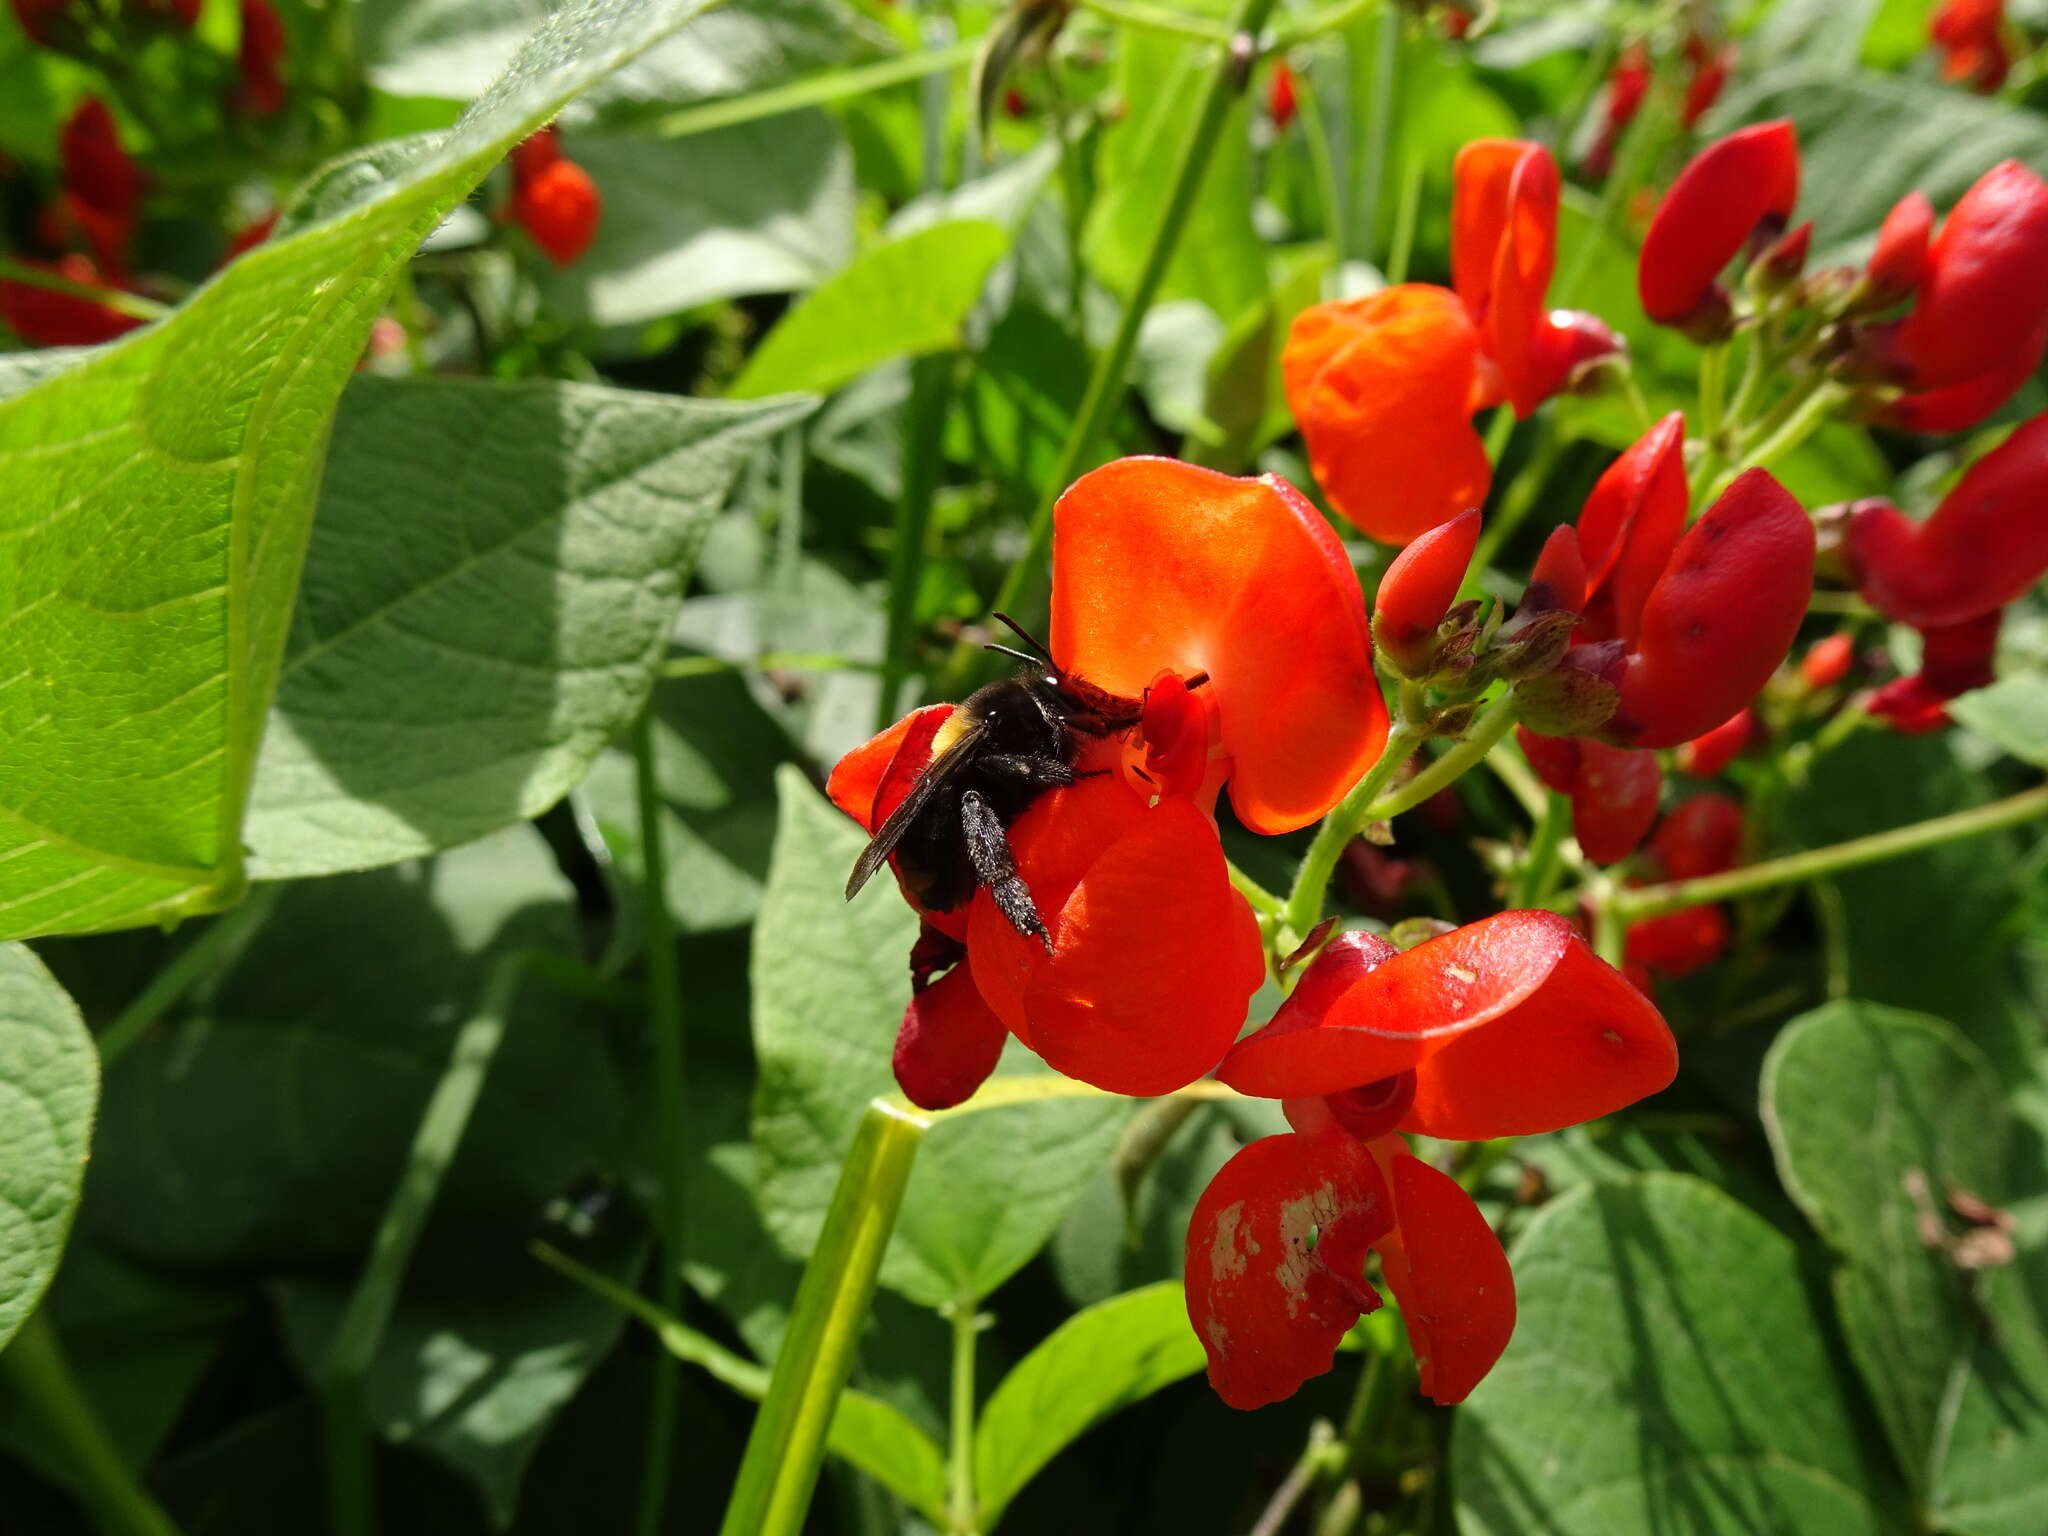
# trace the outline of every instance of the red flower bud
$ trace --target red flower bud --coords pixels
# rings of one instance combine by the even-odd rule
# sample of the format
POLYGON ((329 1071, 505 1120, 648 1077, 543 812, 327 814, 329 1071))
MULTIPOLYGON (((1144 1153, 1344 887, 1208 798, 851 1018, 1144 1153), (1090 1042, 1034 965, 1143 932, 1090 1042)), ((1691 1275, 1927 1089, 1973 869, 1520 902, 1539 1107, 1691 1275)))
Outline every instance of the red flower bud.
POLYGON ((1945 388, 1905 395, 1890 403, 1880 413, 1881 420, 1902 430, 1931 434, 1960 432, 1971 428, 2001 406, 2032 376, 2048 349, 2048 316, 2033 333, 2022 339, 2017 348, 2002 364, 1970 380, 1945 388))
POLYGON ((966 1101, 995 1070, 1009 1031, 989 1007, 974 983, 969 966, 962 961, 936 981, 913 991, 894 1047, 892 1064, 897 1083, 911 1103, 928 1110, 944 1109, 966 1101))
POLYGON ((1612 733, 1638 747, 1671 746, 1700 735, 1728 718, 1752 698, 1783 660, 1803 618, 1811 588, 1815 547, 1813 528, 1801 505, 1766 471, 1753 468, 1741 474, 1678 543, 1663 574, 1643 605, 1639 635, 1628 656, 1612 733))
POLYGON ((1435 633, 1457 593, 1477 544, 1481 523, 1480 512, 1473 507, 1419 536, 1397 554, 1382 577, 1375 602, 1373 633, 1381 653, 1404 675, 1418 677, 1427 674, 1435 657, 1435 633))
POLYGON ((554 128, 548 126, 512 150, 514 194, 508 211, 556 266, 569 266, 587 250, 597 230, 602 210, 602 197, 585 170, 561 153, 554 128))
POLYGON ((1934 220, 1934 208, 1925 194, 1916 190, 1905 195, 1889 212, 1879 230, 1867 270, 1867 284, 1874 299, 1884 304, 1901 299, 1914 292, 1924 271, 1934 220))
POLYGON ((1683 461, 1684 422, 1682 412, 1669 413, 1609 466, 1589 493, 1578 522, 1578 545, 1584 559, 1587 594, 1579 637, 1586 642, 1618 637, 1632 644, 1640 633, 1642 610, 1684 528, 1689 495, 1683 461))
POLYGON ((2004 609, 1995 609, 1959 624, 1921 628, 1922 659, 1919 673, 1887 684, 1864 701, 1865 710, 1907 735, 1935 730, 1948 723, 1945 702, 1964 693, 1989 685, 1995 679, 1994 658, 2004 609))
POLYGON ((1733 868, 1738 861, 1745 823, 1740 805, 1725 795, 1703 792, 1686 798, 1659 824, 1647 850, 1661 865, 1666 879, 1686 880, 1720 873, 1733 868))
POLYGON ((114 116, 104 101, 89 96, 71 113, 59 135, 59 158, 68 210, 85 233, 100 266, 117 275, 125 266, 128 246, 138 223, 144 174, 122 146, 114 116))
POLYGON ((2013 58, 2004 36, 2003 0, 1944 0, 1930 22, 1930 40, 1943 55, 1941 74, 1946 81, 1967 84, 1971 89, 1987 94, 1995 92, 2005 83, 2013 58))
POLYGON ((1846 676, 1854 660, 1854 639, 1848 632, 1836 632, 1815 643, 1800 662, 1799 672, 1801 681, 1809 690, 1818 691, 1834 686, 1846 676))
POLYGON ((1952 209, 1930 249, 1914 307, 1890 336, 1890 354, 1907 389, 1920 392, 1957 386, 2001 367, 2048 321, 2048 183, 2016 160, 2006 160, 1982 176, 1952 209))
POLYGON ((1756 728, 1753 710, 1746 705, 1726 721, 1700 736, 1681 744, 1676 751, 1677 763, 1682 771, 1699 778, 1717 777, 1754 739, 1756 728))
POLYGON ((1687 53, 1695 68, 1685 93, 1681 119, 1683 126, 1689 129, 1695 126, 1717 100, 1728 79, 1737 51, 1731 44, 1709 53, 1705 42, 1695 34, 1688 42, 1687 53))
POLYGON ((1725 952, 1730 937, 1726 916, 1719 906, 1710 904, 1692 907, 1630 924, 1625 938, 1625 960, 1631 972, 1639 968, 1675 980, 1704 967, 1725 952))
POLYGON ((1267 104, 1269 114, 1276 130, 1283 131, 1289 126, 1297 112, 1296 82, 1293 72, 1284 60, 1277 60, 1274 65, 1269 84, 1267 104))
POLYGON ((2005 442, 1972 465, 1927 521, 1916 524, 1886 502, 1859 503, 1848 528, 1847 551, 1864 595, 1890 618, 1924 628, 1958 624, 2004 606, 2032 586, 2048 567, 2048 412, 2021 425, 2005 442))
POLYGON ((1582 613, 1586 602, 1587 572, 1577 531, 1570 525, 1561 525, 1552 531, 1537 559, 1518 611, 1541 611, 1558 609, 1582 613))
POLYGON ((1590 738, 1581 741, 1579 767, 1571 791, 1574 833, 1586 858, 1596 864, 1612 864, 1631 854, 1656 817, 1663 776, 1655 752, 1617 748, 1590 738))
POLYGON ((1543 735, 1518 724, 1516 728, 1517 742, 1539 780, 1554 792, 1570 795, 1577 780, 1580 762, 1580 741, 1576 738, 1543 735))
POLYGON ((1795 131, 1789 120, 1775 120, 1745 128, 1706 147, 1685 168, 1659 204, 1643 244, 1638 271, 1638 290, 1646 315, 1660 323, 1681 326, 1714 323, 1726 310, 1726 295, 1716 285, 1720 273, 1761 228, 1769 239, 1782 229, 1796 203, 1800 165, 1795 131))

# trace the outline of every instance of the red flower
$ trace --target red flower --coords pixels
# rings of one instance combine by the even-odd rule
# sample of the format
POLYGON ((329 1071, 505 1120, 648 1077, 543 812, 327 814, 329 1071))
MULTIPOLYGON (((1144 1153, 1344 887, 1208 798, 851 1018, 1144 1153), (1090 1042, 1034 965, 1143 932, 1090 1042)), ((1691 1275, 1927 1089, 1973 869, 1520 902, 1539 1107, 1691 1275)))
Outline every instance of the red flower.
POLYGON ((241 0, 241 34, 238 59, 240 83, 230 99, 233 108, 250 116, 269 116, 281 111, 288 97, 281 69, 288 49, 287 35, 279 14, 268 0, 241 0))
POLYGON ((1846 549, 1864 595, 1890 618, 1924 628, 1957 625, 2000 608, 2028 590, 2048 567, 2048 412, 2023 424, 2003 443, 1972 465, 1926 521, 1915 523, 1883 500, 1859 503, 1851 513, 1846 549))
POLYGON ((1383 1277, 1399 1299, 1426 1393, 1441 1404, 1462 1401, 1504 1350, 1515 1318, 1512 1276, 1497 1238, 1457 1183, 1409 1155, 1395 1131, 1459 1139, 1542 1133, 1613 1111, 1667 1085, 1676 1071, 1676 1046, 1656 1009, 1551 912, 1506 912, 1400 952, 1370 934, 1342 934, 1324 949, 1270 1023, 1230 1051, 1217 1075, 1242 1091, 1283 1099, 1296 1132, 1255 1142, 1227 1162, 1198 1203, 1190 1225, 1185 1276, 1190 1317, 1209 1357, 1209 1379, 1226 1402, 1245 1409, 1288 1396, 1303 1380, 1327 1370, 1341 1333, 1380 1301, 1364 1275, 1364 1249, 1378 1249, 1383 1277))
POLYGON ((1276 130, 1284 132, 1296 114, 1298 106, 1294 73, 1284 60, 1277 60, 1274 65, 1269 83, 1267 103, 1269 115, 1276 130))
POLYGON ((1375 601, 1373 633, 1382 655, 1406 676, 1426 676, 1436 656, 1435 632, 1454 600, 1476 547, 1480 531, 1480 513, 1474 507, 1418 537, 1395 556, 1381 579, 1375 601))
POLYGON ((1608 81, 1606 103, 1601 127, 1584 160, 1584 170, 1594 178, 1603 178, 1611 171, 1613 153, 1621 135, 1638 112, 1646 96, 1652 77, 1651 57, 1647 45, 1638 38, 1620 52, 1608 81))
POLYGON ((1682 126, 1693 128, 1719 98, 1731 71, 1737 52, 1732 43, 1715 49, 1695 32, 1687 40, 1684 51, 1693 71, 1688 82, 1681 114, 1682 126))
POLYGON ((1727 917, 1719 905, 1705 904, 1630 923, 1625 937, 1624 960, 1630 974, 1639 972, 1677 980, 1713 962, 1725 952, 1729 938, 1727 917))
POLYGON ((1715 778, 1752 743, 1756 735, 1756 722, 1753 710, 1745 705, 1726 721, 1701 735, 1680 745, 1676 750, 1677 764, 1683 772, 1699 778, 1715 778))
POLYGON ((1863 701, 1864 709, 1907 735, 1936 730, 1950 722, 1944 705, 1952 698, 1994 682, 1994 657, 2004 609, 1996 609, 1954 625, 1921 627, 1922 647, 1921 671, 1878 688, 1863 701))
POLYGON ((1943 56, 1941 70, 1944 80, 1967 84, 1972 90, 1987 94, 1996 92, 2003 85, 2014 59, 2004 37, 2004 0, 1944 0, 1930 21, 1930 41, 1943 56))
POLYGON ((67 213, 85 234, 100 267, 116 275, 125 268, 128 246, 138 225, 144 178, 142 171, 121 145, 117 124, 109 107, 97 97, 86 97, 72 113, 60 131, 58 151, 67 213))
POLYGON ((1661 201, 1643 243, 1638 270, 1639 295, 1646 314, 1655 321, 1705 335, 1718 334, 1727 324, 1731 301, 1718 280, 1724 268, 1745 246, 1757 252, 1782 234, 1797 199, 1800 166, 1796 135, 1789 120, 1776 120, 1745 128, 1706 147, 1687 165, 1661 201))
POLYGON ((1632 642, 1640 635, 1642 610, 1684 528, 1689 497, 1683 460, 1684 426, 1682 413, 1672 412, 1620 455, 1601 476, 1586 499, 1577 524, 1578 548, 1585 567, 1587 593, 1576 638, 1584 642, 1618 638, 1632 642))
MULTIPOLYGON (((1230 879, 1209 808, 1226 779, 1238 819, 1257 832, 1291 831, 1322 816, 1378 756, 1387 732, 1363 605, 1351 569, 1327 524, 1297 492, 1276 479, 1238 480, 1164 459, 1123 459, 1083 477, 1060 500, 1055 518, 1051 651, 1061 674, 1144 704, 1136 730, 1089 744, 1077 766, 1096 775, 1040 796, 1008 826, 1010 850, 1047 928, 1051 949, 1019 934, 985 891, 936 911, 904 888, 931 928, 964 947, 965 967, 984 1007, 1057 1070, 1117 1092, 1157 1095, 1209 1071, 1236 1035, 1264 969, 1256 924, 1230 879)), ((953 1092, 989 1054, 986 1022, 950 975, 920 993, 905 1024, 917 1040, 899 1049, 899 1082, 914 1099, 936 1082, 953 1092)), ((927 766, 952 705, 920 710, 840 762, 827 789, 837 805, 873 831, 927 766)), ((928 938, 924 974, 938 970, 928 938)))
POLYGON ((1655 818, 1663 780, 1654 752, 1616 748, 1590 738, 1547 737, 1518 726, 1518 742, 1544 785, 1571 798, 1575 834, 1587 859, 1597 864, 1615 863, 1632 852, 1655 818))
POLYGON ((509 209, 511 216, 557 266, 567 267, 585 252, 594 238, 602 211, 602 198, 587 172, 560 152, 554 128, 547 126, 512 150, 514 193, 509 209))
POLYGON ((2048 343, 2048 183, 2017 161, 2007 160, 1980 177, 1950 212, 1928 251, 1915 292, 1914 307, 1903 320, 1873 329, 1861 344, 1908 393, 1890 409, 1893 421, 1920 430, 1960 430, 1996 407, 2030 374, 2048 343))
POLYGON ((1799 668, 1800 679, 1807 689, 1817 692, 1834 686, 1846 676, 1854 660, 1854 639, 1848 632, 1836 632, 1815 643, 1802 659, 1799 668))
POLYGON ((1313 472, 1337 511, 1371 537, 1400 545, 1484 499, 1491 469, 1470 418, 1474 411, 1508 400, 1523 417, 1567 383, 1577 367, 1616 348, 1612 334, 1593 317, 1543 309, 1554 262, 1559 184, 1555 161, 1540 144, 1479 139, 1462 148, 1455 164, 1452 227, 1453 292, 1427 284, 1403 284, 1356 299, 1315 305, 1296 319, 1282 357, 1288 403, 1307 441, 1313 472))
POLYGON ((1934 209, 1925 194, 1916 190, 1907 194, 1891 209, 1879 230, 1866 273, 1866 284, 1879 303, 1892 302, 1910 295, 1918 285, 1924 272, 1934 221, 1934 209))
MULTIPOLYGON (((27 283, 0 279, 0 316, 22 339, 38 346, 85 346, 106 342, 139 326, 143 322, 91 300, 27 283)), ((114 286, 87 256, 73 253, 52 262, 21 260, 19 264, 52 274, 82 285, 100 287, 114 286)))
POLYGON ((1661 821, 1646 850, 1662 869, 1664 877, 1675 881, 1698 878, 1731 870, 1738 861, 1745 822, 1739 804, 1725 795, 1710 792, 1691 795, 1661 821))
POLYGON ((10 0, 12 10, 20 26, 32 43, 45 48, 68 50, 82 40, 82 29, 78 13, 73 10, 74 0, 10 0))

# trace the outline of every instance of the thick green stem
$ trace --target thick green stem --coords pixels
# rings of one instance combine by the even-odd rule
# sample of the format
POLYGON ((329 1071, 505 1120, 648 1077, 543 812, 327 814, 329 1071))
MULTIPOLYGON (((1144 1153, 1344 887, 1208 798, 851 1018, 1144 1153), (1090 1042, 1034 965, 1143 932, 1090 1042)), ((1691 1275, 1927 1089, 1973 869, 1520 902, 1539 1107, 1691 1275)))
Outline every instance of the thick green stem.
POLYGON ((911 366, 911 393, 906 415, 902 459, 902 486, 896 509, 889 583, 886 643, 875 727, 878 733, 894 720, 916 635, 916 617, 929 535, 930 518, 942 471, 944 429, 953 369, 952 354, 942 353, 917 359, 911 366))
MULTIPOLYGON (((673 922, 667 903, 662 800, 657 782, 651 704, 636 723, 634 742, 637 805, 642 859, 641 898, 647 962, 646 1005, 653 1043, 661 1230, 655 1289, 658 1303, 669 1312, 679 1311, 682 1289, 688 1156, 684 1138, 686 1061, 680 985, 673 922)), ((637 1528, 642 1536, 654 1536, 665 1524, 678 1377, 675 1361, 665 1356, 656 1360, 637 1528)))
POLYGON ((1378 793, 1421 745, 1422 734, 1404 723, 1395 724, 1378 760, 1338 805, 1321 822, 1298 871, 1286 906, 1286 924, 1295 940, 1306 936, 1321 918, 1326 889, 1344 849, 1372 819, 1370 812, 1378 793))
POLYGON ((975 1433, 976 1405, 975 1342, 983 1321, 972 1299, 963 1299, 954 1305, 951 1318, 953 1339, 948 1470, 948 1529, 952 1536, 972 1536, 978 1528, 978 1504, 975 1486, 975 1433))
POLYGON ((1549 791, 1526 853, 1516 873, 1510 894, 1510 905, 1515 908, 1528 908, 1541 905, 1550 893, 1559 865, 1562 840, 1571 820, 1571 806, 1567 797, 1549 791))
POLYGON ((1811 392, 1787 398, 1798 403, 1773 424, 1776 413, 1759 426, 1759 440, 1744 449, 1740 458, 1717 478, 1707 490, 1705 501, 1710 502, 1721 494, 1735 478, 1748 469, 1770 466, 1804 442, 1847 397, 1847 391, 1841 386, 1821 381, 1811 388, 1811 392))
POLYGON ((178 1004, 196 985, 227 970, 266 918, 277 900, 279 885, 256 885, 241 904, 211 921, 192 942, 174 956, 96 1038, 103 1068, 111 1065, 165 1013, 178 1004))
POLYGON ((74 1379, 56 1333, 43 1311, 32 1314, 0 1356, 0 1388, 24 1416, 41 1425, 61 1447, 70 1464, 67 1481, 104 1536, 177 1536, 177 1527, 134 1476, 109 1437, 94 1408, 74 1379))
POLYGON ((1719 874, 1616 891, 1608 903, 1624 920, 1632 921, 1805 881, 2020 824, 2048 813, 2048 784, 1999 801, 1820 848, 1757 863, 1719 874))
POLYGON ((371 1450, 362 1383, 380 1345, 409 1262, 501 1042, 525 958, 514 954, 502 957, 492 970, 477 1010, 458 1031, 446 1065, 422 1115, 402 1173, 375 1238, 368 1261, 331 1340, 320 1373, 327 1436, 330 1507, 334 1536, 368 1536, 374 1528, 371 1450))
POLYGON ((765 1400, 757 1414, 721 1529, 723 1536, 794 1536, 804 1523, 825 1449, 827 1430, 853 1363, 854 1348, 874 1290, 876 1278, 927 1119, 877 1100, 862 1119, 796 1295, 765 1400))
POLYGON ((1721 432, 1727 380, 1729 345, 1725 341, 1707 345, 1700 357, 1698 395, 1699 429, 1701 437, 1711 444, 1715 442, 1721 432))
MULTIPOLYGON (((1112 342, 1097 360, 1079 408, 1034 515, 1026 549, 1005 575, 993 611, 1017 612, 1038 583, 1050 547, 1055 501, 1087 464, 1119 398, 1141 326, 1194 207, 1212 157, 1233 104, 1249 80, 1249 59, 1233 44, 1220 49, 1207 81, 1201 104, 1179 153, 1169 191, 1142 267, 1125 304, 1112 342)), ((961 642, 949 660, 941 693, 950 698, 964 691, 981 654, 971 642, 961 642)), ((1253 39, 1273 8, 1276 0, 1241 0, 1231 31, 1232 38, 1253 39)))
POLYGON ((1465 736, 1410 779, 1384 796, 1370 807, 1361 825, 1391 818, 1422 803, 1480 763, 1515 724, 1516 712, 1514 696, 1507 692, 1490 703, 1468 729, 1465 736))

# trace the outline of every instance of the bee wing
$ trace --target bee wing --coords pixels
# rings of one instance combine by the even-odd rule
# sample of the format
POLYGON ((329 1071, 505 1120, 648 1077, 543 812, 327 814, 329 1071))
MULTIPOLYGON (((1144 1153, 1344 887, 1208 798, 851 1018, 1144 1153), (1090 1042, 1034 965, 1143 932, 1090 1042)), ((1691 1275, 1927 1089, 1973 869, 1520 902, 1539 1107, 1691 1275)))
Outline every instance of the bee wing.
POLYGON ((850 901, 889 857, 909 827, 939 792, 948 786, 973 759, 973 751, 985 733, 985 726, 977 725, 965 732, 942 757, 925 767, 906 796, 876 832, 859 857, 847 883, 845 897, 850 901))

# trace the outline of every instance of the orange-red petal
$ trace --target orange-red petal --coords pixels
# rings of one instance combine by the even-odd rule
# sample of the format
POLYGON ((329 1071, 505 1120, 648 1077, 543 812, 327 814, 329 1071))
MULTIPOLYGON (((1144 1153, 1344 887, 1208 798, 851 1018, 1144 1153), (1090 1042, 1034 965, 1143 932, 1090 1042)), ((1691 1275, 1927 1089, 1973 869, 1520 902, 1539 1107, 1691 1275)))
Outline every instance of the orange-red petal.
POLYGON ((1545 1133, 1607 1115, 1667 1086, 1677 1071, 1677 1046, 1659 1011, 1622 974, 1595 956, 1574 931, 1553 966, 1513 1009, 1494 1015, 1486 1028, 1458 1032, 1418 1066, 1415 1104, 1400 1129, 1445 1139, 1474 1140, 1545 1133))
POLYGON ((1576 935, 1565 918, 1550 912, 1510 911, 1473 923, 1388 957, 1339 955, 1326 963, 1322 955, 1269 1023, 1231 1049, 1216 1076, 1243 1093, 1275 1098, 1331 1094, 1417 1068, 1464 1035, 1513 1010, 1540 987, 1576 935), (1335 995, 1316 972, 1326 964, 1350 979, 1335 995))
POLYGON ((1384 1280, 1397 1299, 1418 1366, 1422 1393, 1446 1407, 1463 1401, 1495 1364, 1508 1343, 1516 1322, 1516 1299, 1512 1273, 1502 1245, 1482 1212, 1456 1180, 1407 1153, 1397 1136, 1374 1144, 1387 1170, 1397 1229, 1377 1243, 1384 1280))
POLYGON ((1030 884, 1052 939, 1053 953, 1016 934, 984 891, 970 903, 967 940, 977 982, 993 1010, 1058 1072, 1115 1092, 1149 1097, 1182 1087, 1214 1067, 1242 1026, 1247 1002, 1264 976, 1256 919, 1233 887, 1213 823, 1188 799, 1171 796, 1148 808, 1115 780, 1089 780, 1028 811, 1012 831, 1020 872, 1030 884), (1090 850, 1093 854, 1063 891, 1059 877, 1090 850), (1080 819, 1062 816, 1062 807, 1086 812, 1080 819))
POLYGON ((1582 642, 1620 637, 1632 644, 1639 632, 1642 608, 1683 531, 1689 499, 1683 461, 1684 415, 1675 411, 1665 416, 1608 467, 1588 495, 1577 524, 1580 551, 1586 566, 1587 595, 1584 620, 1575 637, 1582 642))
POLYGON ((1357 580, 1329 524, 1291 487, 1273 477, 1237 479, 1168 459, 1128 457, 1084 475, 1059 500, 1055 519, 1051 647, 1060 664, 1101 687, 1136 698, 1161 670, 1209 674, 1203 690, 1218 713, 1222 748, 1234 762, 1229 792, 1238 817, 1255 831, 1274 834, 1307 825, 1327 812, 1376 759, 1388 733, 1385 707, 1373 668, 1369 627, 1357 580))
POLYGON ((1355 299, 1316 305, 1295 319, 1281 364, 1288 403, 1308 446, 1312 471, 1335 509, 1361 531, 1382 542, 1403 544, 1468 507, 1484 504, 1491 468, 1469 415, 1480 397, 1481 337, 1463 301, 1449 289, 1406 283, 1355 299))
POLYGON ((1587 860, 1602 865, 1618 862, 1634 850, 1656 817, 1662 782, 1662 772, 1654 752, 1613 747, 1589 737, 1580 742, 1581 754, 1571 790, 1574 833, 1587 860))
POLYGON ((1208 1380, 1225 1403, 1242 1410, 1290 1397, 1303 1381, 1329 1371, 1338 1342, 1362 1314, 1381 1305, 1364 1275, 1366 1249, 1389 1233, 1394 1215, 1385 1180, 1368 1148, 1339 1128, 1311 1135, 1285 1134, 1263 1138, 1236 1152, 1205 1189, 1191 1217, 1186 1245, 1185 1292, 1190 1321, 1208 1356, 1208 1380))
POLYGON ((914 1105, 931 1110, 947 1108, 967 1100, 994 1071, 1008 1033, 1001 1020, 991 1011, 974 984, 969 965, 963 963, 914 995, 906 1009, 892 1055, 893 1071, 900 1088, 914 1105))
POLYGON ((844 756, 834 767, 827 781, 827 796, 843 811, 871 833, 884 817, 876 814, 876 801, 886 777, 907 743, 916 737, 911 755, 917 759, 916 766, 908 770, 911 779, 928 762, 931 738, 953 709, 951 704, 937 704, 916 710, 844 756))

